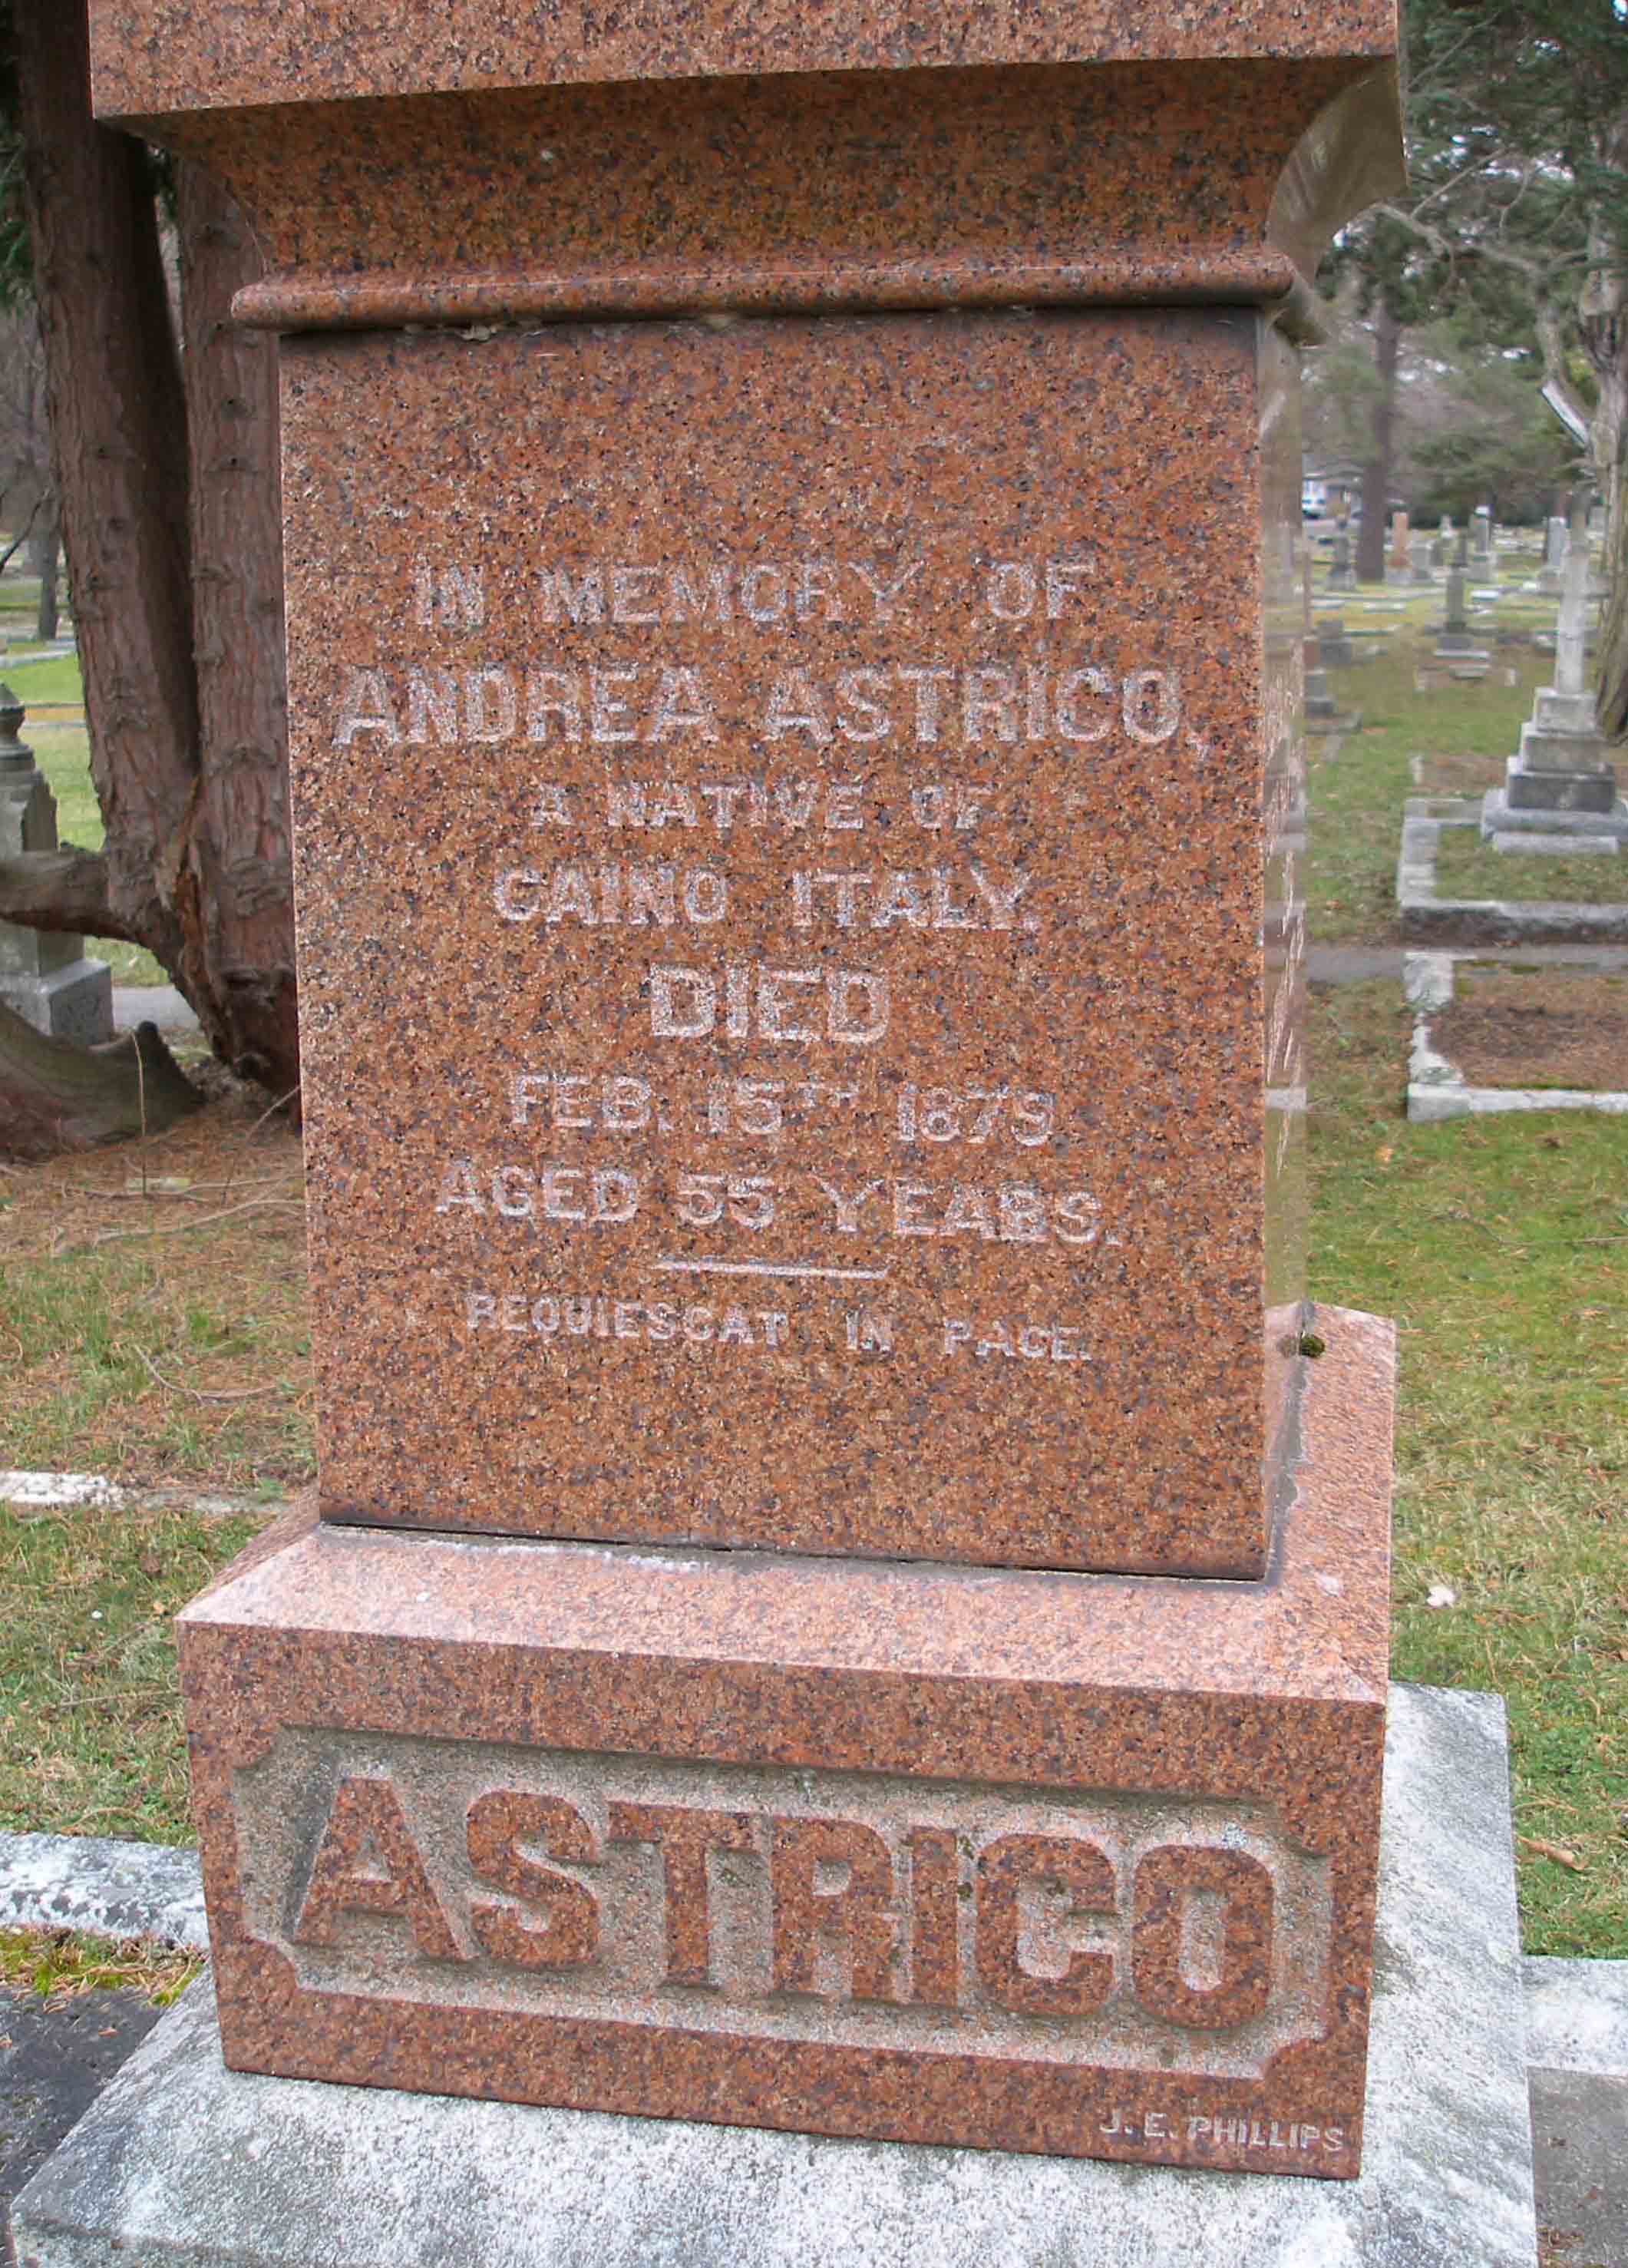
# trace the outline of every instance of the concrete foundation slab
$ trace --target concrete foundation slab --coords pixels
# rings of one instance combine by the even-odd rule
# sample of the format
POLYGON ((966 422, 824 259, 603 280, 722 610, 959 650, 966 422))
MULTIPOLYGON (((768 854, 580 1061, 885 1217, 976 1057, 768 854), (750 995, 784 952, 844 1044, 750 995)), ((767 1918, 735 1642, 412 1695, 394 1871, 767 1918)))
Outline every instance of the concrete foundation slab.
POLYGON ((1628 1962, 1530 1957, 1524 1962, 1536 2203, 1539 2226, 1549 2235, 1555 2257, 1581 2268, 1628 2268, 1628 1962))
POLYGON ((1524 1962, 1529 2058, 1534 2067, 1575 2072, 1628 2080, 1628 1962, 1531 1957, 1524 1962))
POLYGON ((1522 828, 1515 828, 1494 832, 1490 840, 1494 850, 1507 854, 1562 857, 1579 855, 1615 856, 1619 846, 1612 837, 1589 834, 1574 837, 1557 832, 1522 828))
POLYGON ((1481 829, 1484 840, 1509 830, 1551 834, 1573 843, 1592 838, 1618 844, 1628 840, 1628 801, 1619 797, 1607 811, 1595 811, 1558 806, 1534 806, 1514 802, 1503 789, 1488 790, 1482 802, 1481 829))
POLYGON ((1530 2090, 1537 2216, 1557 2260, 1577 2264, 1577 2268, 1628 2268, 1628 2081, 1596 2075, 1534 2069, 1530 2090))
POLYGON ((161 2025, 12 2208, 18 2268, 1158 2268, 1232 2261, 1268 2268, 1536 2268, 1536 2230, 1503 1710, 1494 1697, 1397 1687, 1390 1698, 1366 2164, 1354 2183, 1286 2181, 643 2120, 231 2074, 222 2066, 210 1999, 200 1987, 161 2025))

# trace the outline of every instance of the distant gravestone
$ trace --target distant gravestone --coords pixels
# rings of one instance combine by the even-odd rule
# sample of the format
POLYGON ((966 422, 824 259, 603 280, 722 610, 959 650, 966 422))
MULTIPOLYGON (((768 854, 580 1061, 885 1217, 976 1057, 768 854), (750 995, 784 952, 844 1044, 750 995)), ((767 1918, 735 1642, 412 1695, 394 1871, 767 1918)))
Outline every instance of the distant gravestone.
POLYGON ((1400 176, 1394 7, 1225 0, 1206 10, 529 10, 468 27, 434 11, 168 11, 98 0, 98 108, 216 166, 255 221, 270 267, 238 309, 281 333, 290 696, 321 1471, 319 1520, 232 1572, 183 1616, 182 1652, 224 2055, 234 2069, 883 2139, 1343 2178, 1360 2160, 1386 1686, 1389 1379, 1375 1326, 1306 1307, 1302 522, 1297 352, 1274 324, 1318 242, 1400 176))
POLYGON ((1412 580, 1409 516, 1405 512, 1398 511, 1392 514, 1386 559, 1386 583, 1394 586, 1408 585, 1412 580))
POLYGON ((1434 646, 1436 656, 1454 666, 1456 670, 1484 670, 1491 662, 1490 650, 1478 644, 1470 625, 1468 608, 1468 573, 1463 565, 1454 565, 1447 577, 1446 615, 1434 646))
POLYGON ((1331 590, 1354 590, 1356 584, 1352 541, 1346 526, 1342 523, 1334 538, 1332 559, 1328 579, 1328 587, 1331 590))
POLYGON ((1357 717, 1342 713, 1330 689, 1323 654, 1323 642, 1320 635, 1309 633, 1304 641, 1305 688, 1303 703, 1307 731, 1314 734, 1329 735, 1353 730, 1360 720, 1357 717))
POLYGON ((1558 595, 1563 589, 1563 571, 1567 542, 1567 522, 1563 517, 1552 516, 1546 521, 1544 558, 1538 579, 1539 588, 1548 595, 1558 595))
MULTIPOLYGON (((111 974, 106 963, 85 957, 82 937, 0 922, 0 999, 42 1035, 80 1045, 98 1044, 113 1038, 111 974)), ((18 737, 26 710, 10 688, 0 684, 0 858, 57 848, 56 802, 31 749, 18 737)))
POLYGON ((1563 590, 1557 620, 1555 683, 1536 692, 1532 718, 1522 726, 1518 754, 1508 762, 1504 787, 1489 792, 1483 806, 1482 832, 1501 848, 1519 848, 1508 836, 1535 831, 1585 836, 1619 843, 1628 839, 1628 805, 1617 793, 1611 749, 1598 728, 1594 696, 1587 685, 1587 643, 1592 607, 1586 504, 1580 503, 1573 513, 1563 567, 1563 590))

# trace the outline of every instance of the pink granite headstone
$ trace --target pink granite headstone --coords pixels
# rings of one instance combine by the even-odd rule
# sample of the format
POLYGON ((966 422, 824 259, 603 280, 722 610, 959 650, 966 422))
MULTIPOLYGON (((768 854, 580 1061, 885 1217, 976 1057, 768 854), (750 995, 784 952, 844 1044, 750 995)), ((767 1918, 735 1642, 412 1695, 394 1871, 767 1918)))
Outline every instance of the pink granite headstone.
POLYGON ((261 232, 271 271, 238 313, 282 331, 287 614, 323 1516, 187 1610, 183 1661, 226 2057, 238 2068, 897 2138, 1343 2176, 1359 2163, 1385 1675, 1388 1346, 1382 1326, 1305 1309, 1297 351, 1319 246, 1398 164, 1395 6, 1230 0, 1210 9, 605 11, 540 17, 93 0, 98 106, 218 169, 261 232))

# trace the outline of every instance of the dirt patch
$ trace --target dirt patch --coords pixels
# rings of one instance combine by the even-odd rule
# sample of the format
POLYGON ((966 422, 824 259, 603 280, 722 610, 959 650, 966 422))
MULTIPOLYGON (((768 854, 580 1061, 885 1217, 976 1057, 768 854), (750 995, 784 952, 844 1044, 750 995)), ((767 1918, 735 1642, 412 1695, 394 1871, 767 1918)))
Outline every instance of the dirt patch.
POLYGON ((1479 752, 1434 753, 1426 755, 1419 760, 1419 792, 1433 795, 1470 796, 1503 784, 1506 765, 1503 757, 1479 752))
POLYGON ((1452 1005, 1432 1020, 1432 1042, 1472 1086, 1562 1088, 1583 1091, 1628 1091, 1628 978, 1576 972, 1467 968, 1459 965, 1452 1005))

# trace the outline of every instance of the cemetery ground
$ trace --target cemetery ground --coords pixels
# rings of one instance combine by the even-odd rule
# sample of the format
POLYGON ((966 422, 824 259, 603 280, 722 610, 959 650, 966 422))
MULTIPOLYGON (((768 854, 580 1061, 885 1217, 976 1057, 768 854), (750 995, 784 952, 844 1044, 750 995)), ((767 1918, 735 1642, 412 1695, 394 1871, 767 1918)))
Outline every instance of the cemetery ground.
MULTIPOLYGON (((1411 1017, 1394 977, 1313 991, 1311 1292, 1319 1300, 1394 1315, 1401 1330, 1394 1673, 1400 1679, 1500 1691, 1511 1711, 1525 1950, 1534 1954, 1628 1956, 1628 1368, 1620 1322, 1628 1300, 1628 1189, 1622 1123, 1578 1112, 1410 1126, 1401 1110, 1411 1017)), ((0 1506, 0 1826, 176 1842, 192 1839, 170 1618, 312 1472, 298 1143, 259 1097, 229 1091, 188 1123, 148 1141, 0 1174, 0 1358, 6 1368, 0 1468, 101 1474, 126 1490, 121 1504, 0 1506)), ((1362 711, 1361 731, 1311 745, 1310 933, 1316 946, 1394 943, 1394 873, 1403 799, 1416 792, 1469 793, 1498 779, 1550 662, 1527 644, 1499 649, 1485 682, 1419 684, 1423 630, 1441 610, 1439 589, 1389 615, 1394 654, 1331 676, 1339 709, 1362 711)), ((54 782, 67 840, 95 839, 80 725, 49 707, 74 703, 72 663, 18 671, 30 739, 54 782)), ((1587 1020, 1576 971, 1524 969, 1540 1010, 1550 994, 1587 1020)), ((1543 895, 1557 895, 1557 861, 1543 861, 1543 895)))

